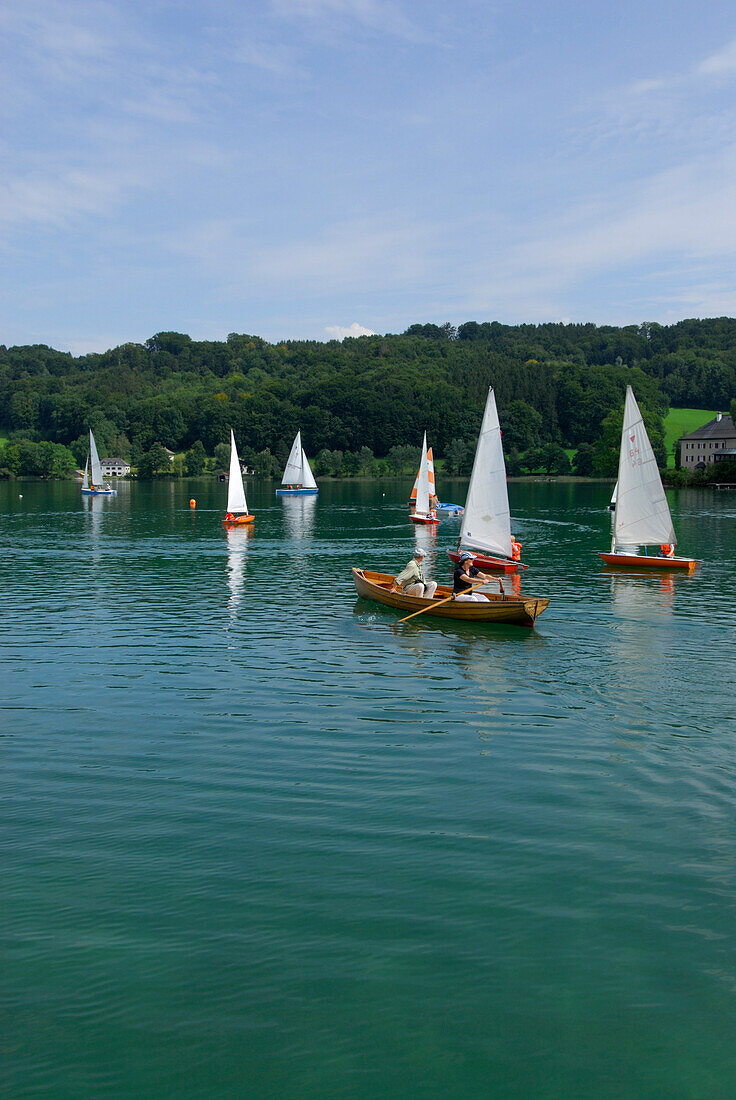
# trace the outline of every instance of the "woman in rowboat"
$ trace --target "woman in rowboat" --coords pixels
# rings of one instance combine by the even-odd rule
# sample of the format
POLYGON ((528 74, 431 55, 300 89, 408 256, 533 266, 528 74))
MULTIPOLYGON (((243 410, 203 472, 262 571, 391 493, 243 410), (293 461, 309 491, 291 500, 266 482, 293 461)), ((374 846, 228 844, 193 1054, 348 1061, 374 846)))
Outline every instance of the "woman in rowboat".
POLYGON ((422 568, 422 562, 427 553, 422 547, 416 547, 412 559, 402 571, 396 577, 390 591, 394 592, 402 589, 405 595, 424 597, 430 599, 434 596, 437 586, 437 582, 425 580, 422 568))
MULTIPOLYGON (((481 602, 486 600, 486 596, 476 591, 467 592, 475 584, 482 582, 490 581, 492 578, 485 574, 481 573, 479 569, 473 565, 474 555, 465 550, 460 556, 458 565, 454 573, 453 592, 456 601, 471 602, 481 602)), ((499 590, 503 590, 499 580, 499 590)))

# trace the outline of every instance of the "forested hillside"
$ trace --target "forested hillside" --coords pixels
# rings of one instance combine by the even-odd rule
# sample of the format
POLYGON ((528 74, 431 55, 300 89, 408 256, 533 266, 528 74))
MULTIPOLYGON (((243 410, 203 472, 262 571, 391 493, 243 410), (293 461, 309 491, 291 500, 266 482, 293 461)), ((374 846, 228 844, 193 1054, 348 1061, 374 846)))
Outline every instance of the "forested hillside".
POLYGON ((736 392, 736 319, 686 320, 671 326, 647 324, 622 328, 557 324, 512 326, 471 322, 459 326, 414 325, 401 335, 361 337, 340 342, 289 341, 274 345, 252 335, 231 334, 224 342, 194 341, 184 334, 161 332, 147 341, 77 358, 44 346, 0 347, 0 426, 11 443, 46 441, 70 447, 78 462, 84 457, 87 427, 93 427, 101 451, 139 460, 157 443, 181 453, 200 441, 208 454, 227 440, 232 426, 246 460, 268 450, 281 463, 298 428, 311 456, 322 451, 385 456, 395 447, 418 444, 425 429, 437 455, 447 455, 458 470, 467 464, 477 433, 489 384, 495 388, 510 468, 564 468, 565 450, 576 449, 578 473, 609 473, 616 456, 625 385, 631 383, 650 425, 653 442, 664 462, 661 419, 671 405, 727 409, 736 392))

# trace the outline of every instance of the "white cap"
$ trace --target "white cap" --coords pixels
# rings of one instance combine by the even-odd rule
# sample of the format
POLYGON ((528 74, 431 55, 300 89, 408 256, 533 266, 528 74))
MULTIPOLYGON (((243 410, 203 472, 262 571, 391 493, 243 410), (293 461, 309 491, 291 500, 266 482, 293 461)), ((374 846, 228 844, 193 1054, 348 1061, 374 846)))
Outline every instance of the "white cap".
POLYGON ((417 557, 422 557, 426 556, 426 552, 423 548, 419 546, 415 548, 413 556, 417 557))

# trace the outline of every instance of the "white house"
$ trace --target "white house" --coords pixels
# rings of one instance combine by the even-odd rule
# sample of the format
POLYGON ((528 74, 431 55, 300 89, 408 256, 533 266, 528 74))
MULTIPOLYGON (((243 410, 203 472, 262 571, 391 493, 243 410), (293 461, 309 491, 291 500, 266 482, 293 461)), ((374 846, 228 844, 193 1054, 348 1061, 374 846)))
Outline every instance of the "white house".
POLYGON ((117 457, 102 458, 100 464, 103 478, 118 477, 124 477, 129 475, 131 470, 130 464, 122 459, 117 457))
POLYGON ((680 460, 683 469, 697 469, 726 457, 733 457, 736 446, 736 432, 731 416, 719 412, 715 418, 695 431, 683 436, 680 441, 680 460))

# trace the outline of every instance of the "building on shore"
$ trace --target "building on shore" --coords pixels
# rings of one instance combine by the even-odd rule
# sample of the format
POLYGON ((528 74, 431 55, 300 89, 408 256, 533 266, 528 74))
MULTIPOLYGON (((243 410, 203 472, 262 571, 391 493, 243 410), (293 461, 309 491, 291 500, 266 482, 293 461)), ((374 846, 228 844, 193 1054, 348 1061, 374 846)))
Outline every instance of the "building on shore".
POLYGON ((129 463, 117 457, 102 458, 100 462, 103 478, 118 477, 124 477, 129 475, 131 471, 131 467, 129 463))
POLYGON ((688 470, 701 469, 707 465, 725 458, 736 457, 736 428, 730 415, 719 412, 715 418, 695 431, 681 437, 679 442, 681 467, 688 470))

